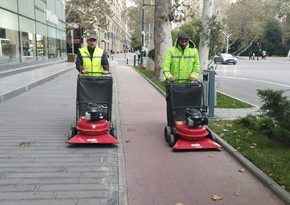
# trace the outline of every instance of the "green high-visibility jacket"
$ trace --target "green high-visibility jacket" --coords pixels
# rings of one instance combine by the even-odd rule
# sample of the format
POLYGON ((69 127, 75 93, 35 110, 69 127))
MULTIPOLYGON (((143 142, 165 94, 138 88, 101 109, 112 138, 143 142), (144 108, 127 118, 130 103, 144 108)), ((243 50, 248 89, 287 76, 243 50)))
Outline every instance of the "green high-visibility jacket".
POLYGON ((81 76, 103 76, 103 71, 104 71, 102 66, 101 63, 103 52, 104 52, 103 49, 96 47, 94 50, 94 52, 92 58, 91 57, 87 47, 82 47, 84 48, 79 49, 82 57, 83 63, 83 69, 90 73, 86 74, 81 74, 81 76))
POLYGON ((163 72, 164 75, 166 79, 173 77, 175 78, 177 83, 182 83, 187 81, 184 79, 189 79, 189 77, 192 77, 197 78, 199 74, 200 66, 199 60, 198 51, 195 47, 195 44, 190 40, 189 39, 189 44, 187 46, 184 50, 178 45, 178 40, 176 40, 174 46, 167 51, 164 60, 162 68, 163 72))

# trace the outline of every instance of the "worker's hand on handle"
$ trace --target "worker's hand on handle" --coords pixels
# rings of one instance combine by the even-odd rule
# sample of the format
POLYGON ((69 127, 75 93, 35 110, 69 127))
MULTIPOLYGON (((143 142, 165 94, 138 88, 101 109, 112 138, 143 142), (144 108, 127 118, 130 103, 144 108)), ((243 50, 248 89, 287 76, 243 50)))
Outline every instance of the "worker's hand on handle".
POLYGON ((189 80, 192 81, 198 81, 198 79, 194 77, 189 77, 189 80))
POLYGON ((199 82, 197 78, 193 77, 189 77, 190 82, 194 84, 198 84, 199 82))
POLYGON ((169 82, 174 82, 175 80, 175 78, 173 77, 171 77, 167 79, 169 82))
POLYGON ((85 69, 81 69, 80 72, 82 74, 87 74, 88 73, 85 69))
POLYGON ((110 75, 111 74, 110 71, 106 70, 104 70, 103 73, 105 75, 110 75))

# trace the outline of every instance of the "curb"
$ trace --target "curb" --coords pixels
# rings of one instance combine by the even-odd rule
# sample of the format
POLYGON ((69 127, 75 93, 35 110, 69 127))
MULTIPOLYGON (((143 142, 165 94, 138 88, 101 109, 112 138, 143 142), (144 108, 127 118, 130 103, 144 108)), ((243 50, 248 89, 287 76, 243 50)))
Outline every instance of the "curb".
POLYGON ((112 75, 114 80, 113 87, 114 101, 112 101, 116 103, 113 103, 115 112, 115 119, 119 119, 117 120, 116 121, 116 132, 117 138, 119 142, 118 147, 118 161, 119 189, 118 198, 119 196, 119 204, 122 205, 128 205, 127 185, 126 182, 126 172, 125 161, 123 145, 123 139, 121 138, 122 134, 121 127, 121 117, 119 112, 118 103, 118 88, 116 84, 116 76, 115 69, 112 69, 112 75))
MULTIPOLYGON (((230 154, 244 166, 253 173, 256 178, 258 179, 265 185, 274 193, 285 203, 290 205, 290 194, 279 185, 273 180, 258 168, 235 149, 210 129, 208 128, 211 132, 213 135, 215 140, 230 154)), ((131 66, 129 66, 141 75, 151 84, 162 94, 166 96, 165 92, 158 87, 149 79, 147 77, 131 66)))
POLYGON ((47 62, 39 64, 29 65, 22 67, 18 67, 14 69, 10 69, 12 68, 6 70, 0 71, 0 77, 5 77, 11 75, 20 73, 36 69, 52 65, 57 64, 63 62, 67 62, 64 60, 57 60, 59 61, 47 62))

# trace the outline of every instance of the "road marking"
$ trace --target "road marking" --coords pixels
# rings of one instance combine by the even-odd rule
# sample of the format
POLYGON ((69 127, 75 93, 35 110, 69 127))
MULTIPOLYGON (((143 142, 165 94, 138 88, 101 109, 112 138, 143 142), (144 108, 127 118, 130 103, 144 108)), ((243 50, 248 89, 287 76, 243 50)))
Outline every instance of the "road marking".
POLYGON ((234 79, 243 80, 252 81, 265 83, 279 86, 290 88, 290 85, 288 85, 277 83, 272 82, 263 80, 256 79, 244 78, 235 77, 223 76, 217 75, 217 77, 223 78, 234 79))

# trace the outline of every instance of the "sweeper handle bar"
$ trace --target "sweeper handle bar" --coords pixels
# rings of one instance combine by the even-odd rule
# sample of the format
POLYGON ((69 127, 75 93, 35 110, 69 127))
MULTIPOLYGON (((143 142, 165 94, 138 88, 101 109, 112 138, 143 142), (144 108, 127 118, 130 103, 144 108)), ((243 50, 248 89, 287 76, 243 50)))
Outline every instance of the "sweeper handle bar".
POLYGON ((189 83, 196 84, 197 85, 202 84, 199 80, 195 80, 183 79, 175 79, 175 81, 171 81, 165 80, 165 83, 168 84, 172 84, 177 83, 181 81, 183 84, 184 82, 182 81, 188 81, 185 83, 189 83))
POLYGON ((82 73, 84 72, 79 72, 79 75, 84 74, 100 74, 107 75, 111 75, 111 72, 107 71, 108 72, 90 72, 82 73))

